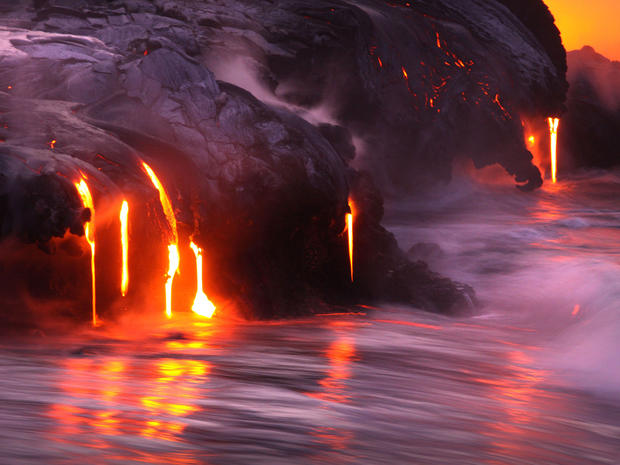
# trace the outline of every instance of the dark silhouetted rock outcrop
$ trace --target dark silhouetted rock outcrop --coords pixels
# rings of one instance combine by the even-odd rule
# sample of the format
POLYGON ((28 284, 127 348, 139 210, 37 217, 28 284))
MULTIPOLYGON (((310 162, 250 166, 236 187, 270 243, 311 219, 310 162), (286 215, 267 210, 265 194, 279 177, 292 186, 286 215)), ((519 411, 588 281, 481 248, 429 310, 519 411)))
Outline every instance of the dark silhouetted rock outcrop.
MULTIPOLYGON (((81 233, 89 212, 81 208, 72 183, 86 175, 95 197, 101 273, 102 305, 113 303, 117 285, 118 253, 116 215, 121 198, 129 198, 133 207, 134 242, 150 252, 134 253, 132 274, 144 277, 141 302, 161 288, 165 259, 166 227, 157 194, 140 167, 143 159, 159 173, 175 208, 182 247, 181 264, 193 257, 185 248, 191 237, 205 249, 208 266, 208 292, 221 302, 231 301, 250 317, 287 316, 314 310, 318 302, 352 303, 364 299, 400 301, 443 313, 472 307, 473 291, 431 272, 423 262, 411 262, 381 224, 384 209, 379 188, 393 192, 414 190, 449 178, 454 156, 470 156, 478 167, 500 162, 524 188, 536 188, 542 181, 524 144, 519 112, 542 115, 562 108, 564 78, 553 30, 542 36, 532 33, 533 24, 550 24, 543 8, 529 11, 525 22, 498 2, 436 0, 411 3, 320 1, 150 1, 142 0, 88 1, 40 0, 4 5, 0 23, 0 118, 0 219, 2 238, 35 244, 57 260, 44 259, 46 272, 36 278, 40 284, 60 279, 54 286, 39 285, 41 295, 57 293, 68 299, 83 299, 88 278, 69 271, 86 259, 65 232, 81 233), (350 283, 344 220, 350 198, 356 211, 355 248, 355 283, 350 283)), ((11 263, 20 264, 20 247, 11 252, 11 263)), ((29 263, 37 264, 37 254, 28 248, 29 263)))

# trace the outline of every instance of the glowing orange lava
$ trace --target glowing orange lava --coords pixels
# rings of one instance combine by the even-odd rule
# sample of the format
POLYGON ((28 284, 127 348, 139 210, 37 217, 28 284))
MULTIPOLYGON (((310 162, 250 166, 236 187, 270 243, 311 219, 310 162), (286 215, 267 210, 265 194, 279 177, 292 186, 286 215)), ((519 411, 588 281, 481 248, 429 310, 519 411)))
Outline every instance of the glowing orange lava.
POLYGON ((216 309, 214 305, 203 292, 203 254, 202 249, 197 246, 191 241, 190 246, 196 256, 197 276, 197 290, 195 299, 192 308, 193 312, 197 314, 208 318, 212 317, 216 309))
POLYGON ((559 122, 559 118, 552 118, 548 118, 550 132, 550 136, 551 170, 552 182, 555 183, 557 182, 557 138, 559 122))
POLYGON ((57 141, 54 139, 52 140, 48 143, 48 144, 51 150, 54 150, 55 149, 55 145, 57 141))
POLYGON ((127 200, 123 200, 119 216, 120 220, 121 230, 122 262, 121 283, 121 293, 123 297, 127 294, 129 278, 128 265, 128 212, 129 208, 127 200))
POLYGON ((95 215, 94 203, 90 191, 83 175, 82 174, 82 179, 74 184, 81 198, 83 206, 89 209, 91 214, 90 221, 85 224, 85 237, 91 248, 91 272, 92 294, 92 325, 97 327, 98 323, 96 309, 96 290, 95 267, 95 237, 94 233, 95 215))
POLYGON ((354 252, 353 233, 354 235, 353 226, 354 216, 354 212, 351 201, 349 205, 351 212, 346 214, 347 229, 348 235, 348 249, 349 253, 350 273, 350 277, 352 283, 354 279, 353 256, 354 252))
POLYGON ((142 164, 145 171, 151 180, 154 186, 158 190, 161 205, 170 228, 172 237, 168 247, 169 267, 165 286, 166 300, 166 314, 169 319, 172 314, 172 287, 173 279, 178 270, 179 264, 178 237, 176 220, 172 206, 167 194, 163 186, 154 172, 149 165, 143 162, 142 164))
POLYGON ((531 146, 534 146, 536 141, 536 140, 535 136, 531 135, 533 136, 529 136, 528 141, 531 146))

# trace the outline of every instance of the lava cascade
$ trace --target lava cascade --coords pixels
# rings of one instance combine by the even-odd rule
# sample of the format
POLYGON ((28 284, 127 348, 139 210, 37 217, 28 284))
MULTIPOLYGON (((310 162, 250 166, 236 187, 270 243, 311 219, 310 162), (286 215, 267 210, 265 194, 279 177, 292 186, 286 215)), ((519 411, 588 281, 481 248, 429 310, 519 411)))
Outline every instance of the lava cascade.
POLYGON ((203 250, 191 241, 190 246, 196 256, 197 278, 197 286, 196 296, 192 308, 193 312, 197 314, 208 318, 212 317, 216 309, 214 305, 205 294, 203 290, 203 250))
POLYGON ((178 272, 179 264, 178 237, 176 220, 172 206, 164 187, 151 167, 143 161, 142 166, 149 177, 154 187, 158 190, 160 202, 171 231, 171 236, 168 248, 169 268, 167 274, 167 279, 165 284, 166 304, 166 314, 169 319, 172 315, 172 287, 174 276, 178 272))
POLYGON ((95 214, 94 203, 84 175, 82 175, 81 181, 74 183, 84 207, 89 209, 91 214, 90 219, 85 225, 85 236, 91 250, 91 275, 92 297, 92 325, 97 327, 98 323, 96 308, 96 290, 95 267, 95 233, 94 229, 95 219, 95 214))
POLYGON ((128 263, 128 216, 129 206, 127 201, 123 200, 119 216, 121 228, 122 261, 121 280, 121 293, 123 297, 127 294, 129 278, 128 263))
POLYGON ((350 264, 350 278, 352 283, 354 280, 354 270, 353 266, 354 252, 354 242, 353 244, 354 236, 353 224, 354 222, 354 211, 351 203, 349 200, 349 205, 350 213, 346 213, 346 218, 348 238, 349 266, 350 264))
POLYGON ((548 119, 550 131, 550 144, 551 166, 551 172, 552 182, 555 183, 557 182, 557 143, 559 122, 559 118, 554 118, 550 117, 548 119))

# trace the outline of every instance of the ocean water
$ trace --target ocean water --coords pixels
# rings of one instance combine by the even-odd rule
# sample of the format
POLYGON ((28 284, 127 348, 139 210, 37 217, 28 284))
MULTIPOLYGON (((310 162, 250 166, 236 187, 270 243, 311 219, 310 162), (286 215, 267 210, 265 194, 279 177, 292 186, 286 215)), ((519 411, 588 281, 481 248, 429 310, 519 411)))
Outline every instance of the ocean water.
POLYGON ((170 321, 139 322, 133 317, 97 330, 85 329, 64 335, 40 332, 3 339, 0 345, 0 464, 431 464, 548 465, 620 464, 620 173, 585 173, 526 195, 505 184, 483 184, 461 176, 448 187, 415 199, 388 203, 385 223, 406 250, 418 243, 432 244, 414 249, 437 271, 475 287, 483 307, 471 316, 445 317, 387 303, 339 309, 337 314, 274 322, 245 322, 219 315, 208 321, 181 314, 170 321))

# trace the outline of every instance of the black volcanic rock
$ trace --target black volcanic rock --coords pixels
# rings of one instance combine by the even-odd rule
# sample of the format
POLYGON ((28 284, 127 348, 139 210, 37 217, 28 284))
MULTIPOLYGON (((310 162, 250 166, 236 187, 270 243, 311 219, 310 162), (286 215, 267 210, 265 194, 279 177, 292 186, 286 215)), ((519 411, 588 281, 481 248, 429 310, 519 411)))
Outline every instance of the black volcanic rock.
POLYGON ((617 141, 620 130, 620 62, 612 61, 597 53, 590 47, 584 47, 582 50, 568 52, 570 90, 567 103, 568 110, 562 119, 559 134, 559 148, 561 156, 559 160, 559 168, 566 171, 571 169, 587 167, 609 168, 620 165, 620 146, 617 141))
POLYGON ((497 1, 447 1, 385 2, 364 0, 353 3, 328 0, 308 2, 287 0, 274 2, 236 2, 234 7, 204 2, 197 8, 210 20, 201 39, 207 63, 219 77, 241 85, 251 73, 258 82, 253 85, 260 93, 297 108, 299 113, 317 111, 319 115, 349 129, 362 148, 359 164, 372 171, 383 190, 390 192, 418 190, 450 177, 452 160, 457 156, 471 157, 478 167, 499 163, 529 189, 541 186, 542 180, 524 145, 520 114, 547 116, 561 112, 567 87, 565 77, 565 54, 551 16, 543 1, 530 2, 530 8, 514 8, 515 14, 497 1))
MULTIPOLYGON (((71 272, 82 257, 64 231, 80 232, 87 215, 71 186, 81 176, 88 177, 97 208, 98 251, 108 259, 98 263, 103 306, 115 296, 118 247, 114 219, 121 198, 129 198, 134 209, 134 242, 152 253, 135 257, 133 273, 162 285, 167 228, 157 195, 141 168, 142 159, 153 166, 166 186, 178 219, 183 263, 193 257, 185 250, 190 237, 205 249, 209 270, 209 293, 221 301, 231 300, 250 317, 283 316, 310 311, 317 301, 350 303, 360 299, 396 300, 443 312, 471 307, 473 291, 432 273, 422 262, 411 263, 391 235, 380 224, 384 209, 377 184, 407 190, 449 178, 451 161, 457 153, 471 156, 478 167, 499 162, 529 189, 542 182, 524 145, 518 111, 545 113, 561 106, 561 98, 551 91, 564 81, 546 50, 516 17, 497 2, 430 1, 402 4, 362 1, 355 6, 339 1, 222 1, 218 2, 122 0, 85 2, 60 0, 40 0, 6 5, 0 21, 0 82, 1 132, 0 221, 3 236, 39 244, 40 248, 66 258, 44 258, 46 275, 37 274, 39 284, 54 276, 54 286, 34 286, 41 295, 51 290, 69 298, 73 285, 85 290, 88 277, 71 272), (356 281, 350 284, 344 219, 350 197, 356 211, 356 281), (370 168, 371 176, 347 166, 357 156, 356 165, 370 168), (235 59, 252 65, 235 68, 235 59)), ((23 262, 17 249, 10 257, 14 267, 23 262)), ((28 266, 44 260, 33 252, 28 266)))

